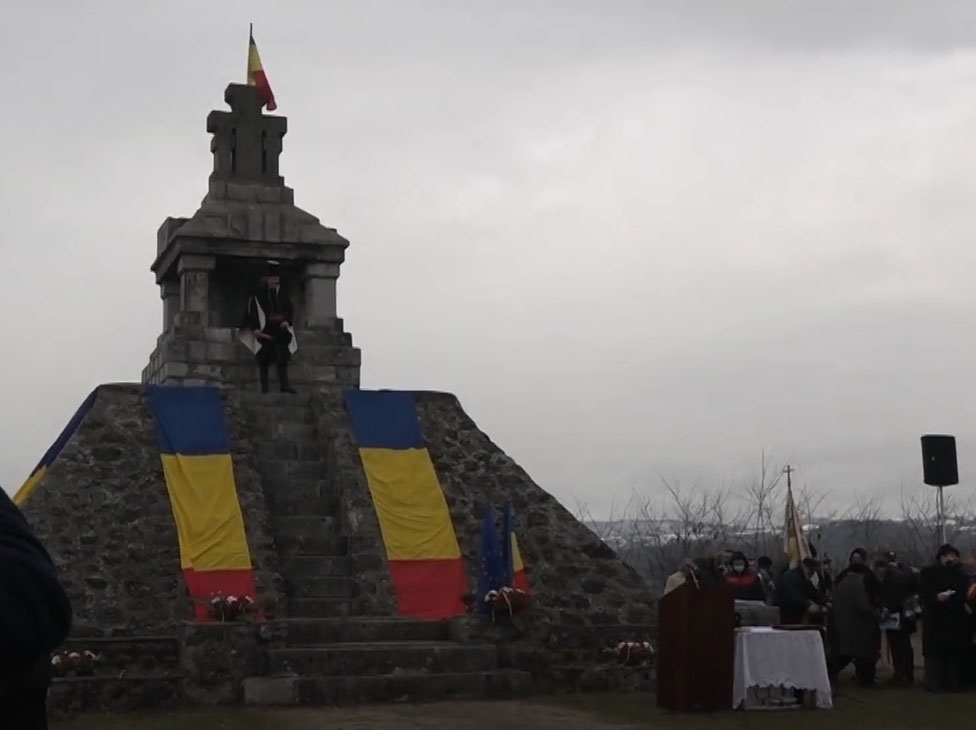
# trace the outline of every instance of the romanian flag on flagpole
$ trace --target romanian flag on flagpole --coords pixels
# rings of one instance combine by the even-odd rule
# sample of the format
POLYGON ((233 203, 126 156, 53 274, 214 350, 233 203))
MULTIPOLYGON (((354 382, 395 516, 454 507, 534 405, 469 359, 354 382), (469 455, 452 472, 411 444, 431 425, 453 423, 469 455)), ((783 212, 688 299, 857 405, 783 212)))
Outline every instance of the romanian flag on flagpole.
POLYGON ((502 550, 505 573, 506 584, 529 594, 530 588, 526 570, 515 532, 515 517, 511 503, 506 503, 503 515, 503 530, 504 538, 502 550))
POLYGON ((277 107, 276 101, 263 67, 253 35, 253 24, 250 32, 249 43, 247 77, 247 83, 251 86, 256 86, 266 107, 270 111, 274 111, 277 107))

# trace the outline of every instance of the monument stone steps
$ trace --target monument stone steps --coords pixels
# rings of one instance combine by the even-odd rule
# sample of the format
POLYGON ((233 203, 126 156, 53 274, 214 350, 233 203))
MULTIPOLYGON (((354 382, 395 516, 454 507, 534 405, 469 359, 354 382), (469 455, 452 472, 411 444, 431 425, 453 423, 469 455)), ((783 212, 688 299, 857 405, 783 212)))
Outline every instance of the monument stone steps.
POLYGON ((462 644, 450 641, 393 641, 365 642, 361 641, 318 645, 305 647, 290 647, 268 650, 272 674, 278 675, 333 676, 361 676, 391 673, 397 671, 420 671, 430 673, 484 671, 497 670, 497 647, 493 644, 462 644))
POLYGON ((272 528, 277 533, 287 533, 291 539, 299 541, 308 541, 323 537, 340 537, 338 528, 339 518, 331 515, 292 515, 284 516, 272 513, 272 528))
POLYGON ((184 705, 183 678, 178 676, 143 676, 125 673, 108 676, 54 678, 48 692, 48 707, 53 718, 69 716, 79 712, 110 712, 114 713, 141 710, 175 708, 184 705))
POLYGON ((531 677, 530 673, 511 670, 431 674, 426 672, 397 672, 386 674, 343 677, 338 676, 286 677, 258 677, 245 679, 243 686, 245 703, 251 705, 276 706, 309 705, 344 705, 399 701, 430 701, 448 698, 508 698, 528 694, 531 689, 531 677))
POLYGON ((278 622, 278 627, 287 646, 302 646, 332 644, 344 642, 419 641, 445 641, 449 638, 447 622, 414 620, 389 617, 342 617, 324 619, 290 618, 278 622))
POLYGON ((298 443, 291 441, 277 439, 270 441, 261 441, 256 445, 255 453, 259 459, 280 459, 315 460, 319 458, 321 453, 321 447, 316 443, 298 443))
MULTIPOLYGON (((308 408, 298 407, 302 404, 290 405, 284 405, 277 403, 270 403, 264 404, 259 401, 247 402, 247 407, 252 410, 254 421, 279 423, 284 422, 312 425, 316 424, 314 415, 308 408)), ((294 458, 293 454, 280 458, 294 458)))
POLYGON ((289 576, 294 580, 301 580, 311 578, 329 576, 346 576, 351 575, 351 561, 347 556, 334 557, 300 555, 281 559, 281 567, 282 573, 289 576))
MULTIPOLYGON (((211 354, 210 359, 222 359, 232 355, 232 359, 253 364, 253 354, 237 339, 240 331, 237 327, 223 327, 194 324, 177 324, 157 336, 157 346, 167 355, 175 355, 186 356, 191 346, 195 354, 207 357, 207 353, 211 354), (217 357, 213 357, 213 353, 222 353, 217 357), (207 350, 208 346, 219 346, 207 350)), ((343 331, 341 325, 337 328, 327 324, 313 328, 300 328, 295 330, 295 335, 299 345, 298 351, 304 353, 306 348, 335 348, 334 353, 340 356, 340 350, 359 350, 352 346, 352 334, 343 331)))
MULTIPOLYGON (((252 418, 252 430, 255 435, 263 439, 267 439, 308 443, 315 443, 317 436, 317 427, 313 424, 292 421, 280 422, 252 418)), ((315 478, 315 473, 311 477, 303 476, 299 478, 315 478)))
POLYGON ((274 540, 282 557, 317 556, 342 557, 348 555, 348 539, 344 536, 338 534, 322 531, 309 534, 295 533, 285 529, 285 524, 278 520, 275 524, 279 525, 280 529, 273 529, 274 540))
POLYGON ((286 604, 287 613, 289 617, 316 619, 357 617, 366 615, 365 602, 359 598, 324 597, 308 598, 302 598, 288 597, 286 604))
POLYGON ((350 576, 324 576, 320 577, 305 577, 285 578, 286 595, 300 598, 337 597, 352 598, 357 595, 357 588, 355 580, 350 576))
MULTIPOLYGON (((294 386, 301 386, 305 389, 321 387, 355 387, 358 383, 358 368, 339 366, 329 363, 318 363, 305 360, 296 360, 289 367, 289 381, 294 386)), ((260 394, 257 366, 250 362, 218 363, 194 362, 176 377, 200 379, 204 383, 219 382, 229 384, 260 394)), ((270 386, 273 392, 280 395, 275 374, 272 370, 270 386)))
MULTIPOLYGON (((289 366, 289 381, 292 386, 304 390, 326 387, 342 388, 355 387, 358 383, 357 374, 359 369, 347 367, 338 367, 331 364, 321 364, 298 361, 289 366)), ((223 365, 215 364, 195 364, 185 373, 185 377, 202 377, 205 382, 213 382, 217 380, 260 394, 257 367, 251 364, 242 364, 236 363, 223 365)), ((273 392, 279 395, 279 388, 275 373, 272 371, 270 385, 273 392)))
POLYGON ((279 491, 269 498, 269 506, 274 516, 334 516, 338 514, 340 507, 337 495, 324 494, 314 487, 310 488, 300 486, 297 480, 288 483, 287 487, 279 491))
MULTIPOLYGON (((274 482, 289 484, 293 481, 300 480, 306 482, 320 480, 325 472, 325 463, 318 458, 296 459, 291 460, 269 459, 260 459, 262 475, 274 482)), ((311 426, 312 434, 317 434, 316 427, 311 426)), ((306 443, 314 441, 312 437, 307 439, 306 443)))

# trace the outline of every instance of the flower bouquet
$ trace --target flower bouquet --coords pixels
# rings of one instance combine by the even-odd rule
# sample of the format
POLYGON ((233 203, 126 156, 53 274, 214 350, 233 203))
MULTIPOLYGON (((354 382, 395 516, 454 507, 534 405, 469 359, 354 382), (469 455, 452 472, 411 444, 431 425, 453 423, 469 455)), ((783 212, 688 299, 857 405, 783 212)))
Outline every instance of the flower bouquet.
POLYGON ((531 605, 531 598, 526 592, 520 589, 506 586, 496 590, 488 591, 483 600, 495 617, 500 614, 512 617, 521 615, 527 612, 531 605))
POLYGON ((61 651, 51 657, 52 674, 59 677, 70 676, 90 676, 94 674, 96 666, 101 662, 101 656, 87 650, 82 652, 74 651, 61 651))
POLYGON ((626 666, 642 666, 651 662, 655 653, 653 648, 649 641, 627 641, 620 642, 614 647, 607 649, 606 653, 614 655, 619 663, 626 666))
POLYGON ((255 600, 249 596, 239 596, 218 594, 211 598, 208 606, 210 617, 216 621, 227 622, 245 618, 254 613, 255 609, 255 600))

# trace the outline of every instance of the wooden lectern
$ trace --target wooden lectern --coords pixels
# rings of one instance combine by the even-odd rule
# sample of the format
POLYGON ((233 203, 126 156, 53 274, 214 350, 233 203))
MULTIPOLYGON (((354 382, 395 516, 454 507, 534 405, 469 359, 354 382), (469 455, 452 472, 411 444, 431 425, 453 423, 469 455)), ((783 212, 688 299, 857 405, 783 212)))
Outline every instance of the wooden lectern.
POLYGON ((734 665, 734 593, 730 587, 720 584, 698 587, 692 582, 687 582, 659 600, 658 609, 657 700, 658 708, 681 712, 705 711, 712 712, 732 709, 734 665))

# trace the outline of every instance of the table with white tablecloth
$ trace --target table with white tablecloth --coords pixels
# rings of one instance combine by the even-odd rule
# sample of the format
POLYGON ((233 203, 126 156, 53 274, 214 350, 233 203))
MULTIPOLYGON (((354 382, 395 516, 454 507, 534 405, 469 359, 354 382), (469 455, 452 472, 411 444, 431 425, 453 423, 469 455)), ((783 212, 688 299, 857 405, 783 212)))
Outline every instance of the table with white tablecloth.
POLYGON ((755 704, 756 690, 781 689, 789 690, 796 689, 814 693, 814 703, 818 708, 827 709, 832 708, 832 695, 823 642, 819 630, 777 630, 766 627, 741 628, 735 632, 735 647, 733 693, 733 708, 750 708, 755 704))

